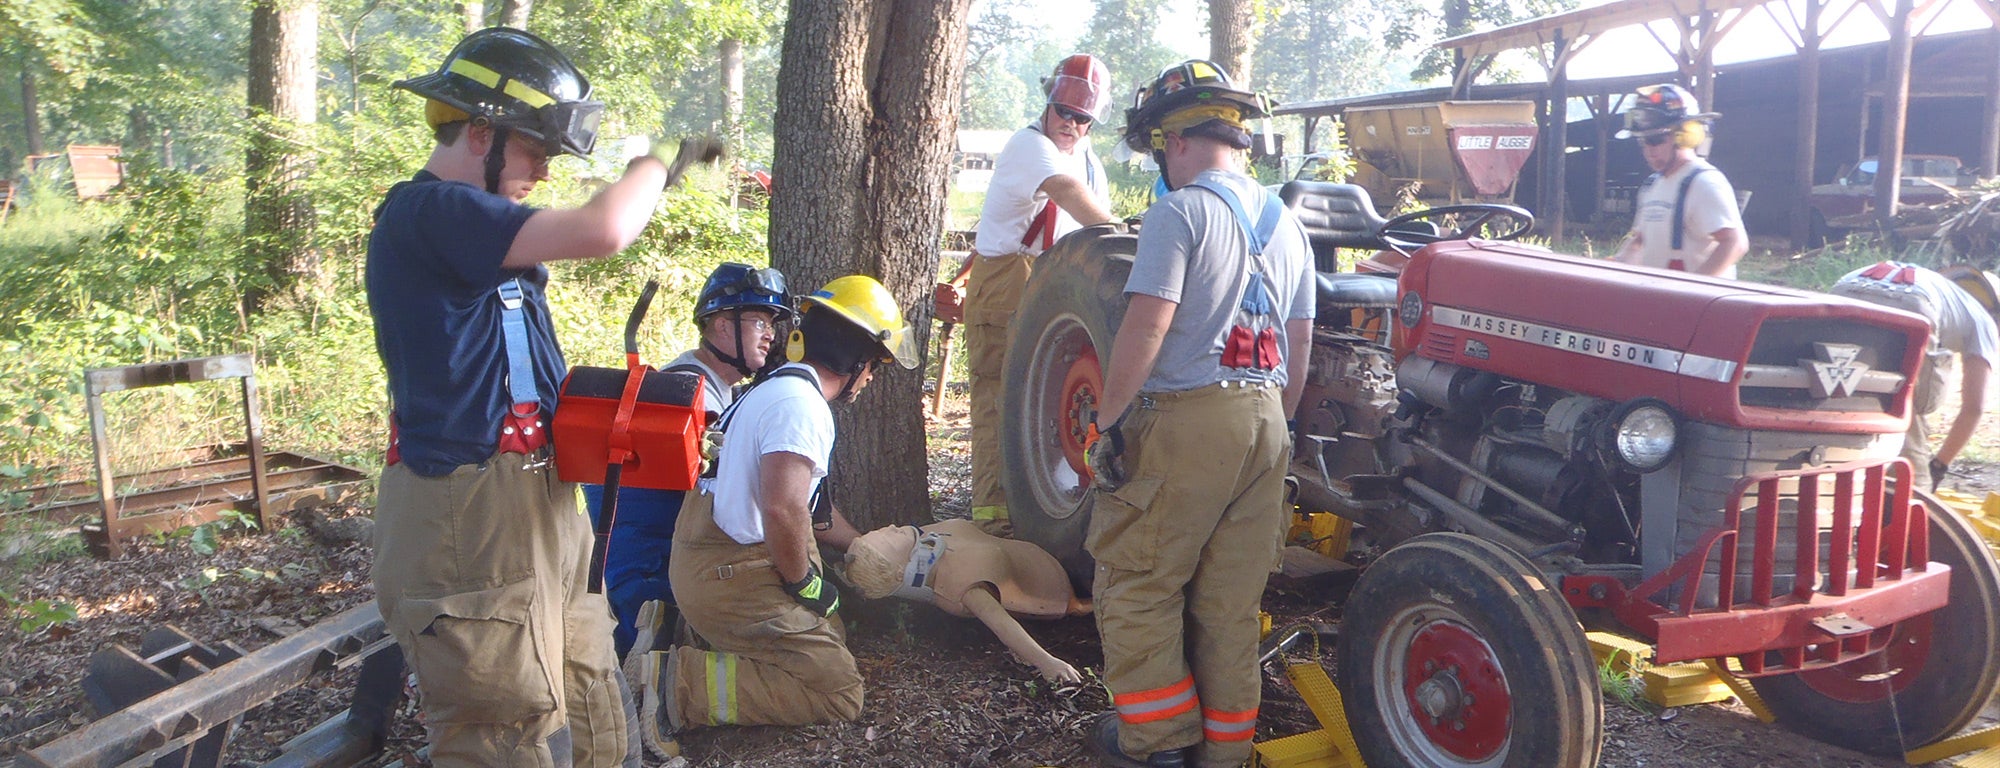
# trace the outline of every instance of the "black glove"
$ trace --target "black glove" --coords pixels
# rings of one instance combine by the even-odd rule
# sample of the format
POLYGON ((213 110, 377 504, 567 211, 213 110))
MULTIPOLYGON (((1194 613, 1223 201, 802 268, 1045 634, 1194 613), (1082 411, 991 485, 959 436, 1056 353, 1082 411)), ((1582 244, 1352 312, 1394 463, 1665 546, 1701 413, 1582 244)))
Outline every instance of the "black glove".
POLYGON ((1932 481, 1930 490, 1935 492, 1944 476, 1949 472, 1950 464, 1934 457, 1929 460, 1928 465, 1932 481))
POLYGON ((829 615, 839 608, 839 593, 834 583, 822 577, 817 567, 809 564, 807 574, 796 582, 784 583, 782 588, 798 602, 816 615, 824 617, 829 615))
POLYGON ((1093 484, 1100 490, 1111 491, 1121 487, 1128 478, 1123 460, 1125 445, 1121 427, 1123 418, 1097 433, 1096 438, 1086 450, 1087 463, 1093 474, 1093 484))

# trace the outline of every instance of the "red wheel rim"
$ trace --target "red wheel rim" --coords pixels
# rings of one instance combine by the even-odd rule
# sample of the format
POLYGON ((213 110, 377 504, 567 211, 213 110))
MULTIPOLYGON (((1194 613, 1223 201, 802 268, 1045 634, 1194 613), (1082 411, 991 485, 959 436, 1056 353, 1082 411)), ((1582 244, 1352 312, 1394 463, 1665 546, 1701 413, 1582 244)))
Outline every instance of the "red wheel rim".
POLYGON ((1411 718, 1430 741, 1440 748, 1470 763, 1492 758, 1507 742, 1511 728, 1511 701, 1504 674, 1490 647, 1465 625, 1448 621, 1434 621, 1417 632, 1406 652, 1403 691, 1411 718))
POLYGON ((1932 642, 1933 616, 1933 612, 1906 620, 1882 631, 1891 633, 1890 639, 1882 652, 1836 666, 1799 673, 1799 679, 1812 689, 1832 699, 1852 703, 1869 703, 1883 700, 1892 693, 1900 693, 1912 683, 1922 670, 1928 658, 1932 642), (1882 676, 1888 672, 1886 687, 1882 676))
POLYGON ((1084 479, 1084 486, 1088 486, 1092 478, 1085 456, 1085 443, 1096 417, 1098 403, 1103 386, 1101 365, 1094 349, 1087 346, 1070 365, 1065 373, 1059 401, 1060 412, 1058 434, 1061 449, 1071 469, 1084 479))

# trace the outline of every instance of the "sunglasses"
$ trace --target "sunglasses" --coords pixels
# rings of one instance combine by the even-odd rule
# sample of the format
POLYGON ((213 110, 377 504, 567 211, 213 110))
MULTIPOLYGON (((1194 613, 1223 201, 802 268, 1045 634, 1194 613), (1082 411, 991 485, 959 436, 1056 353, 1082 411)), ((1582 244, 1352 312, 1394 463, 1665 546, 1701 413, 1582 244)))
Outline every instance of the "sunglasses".
POLYGON ((1087 113, 1077 111, 1061 105, 1053 105, 1052 107, 1059 118, 1080 125, 1089 125, 1094 121, 1094 117, 1087 113))
POLYGON ((1656 134, 1639 136, 1640 141, 1647 146, 1657 146, 1671 141, 1673 138, 1672 132, 1664 132, 1656 134))

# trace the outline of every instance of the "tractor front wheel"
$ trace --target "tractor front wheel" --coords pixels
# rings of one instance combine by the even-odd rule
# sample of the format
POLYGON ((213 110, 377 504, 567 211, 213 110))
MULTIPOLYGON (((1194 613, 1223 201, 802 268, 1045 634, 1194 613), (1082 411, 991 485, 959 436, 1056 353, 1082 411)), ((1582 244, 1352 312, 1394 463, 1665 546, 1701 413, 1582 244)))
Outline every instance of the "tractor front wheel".
POLYGON ((1949 603, 1942 609, 1878 630, 1892 635, 1885 651, 1834 667, 1787 675, 1752 679, 1752 684, 1783 726, 1817 740, 1871 754, 1894 756, 1949 736, 1973 720, 1994 692, 2000 677, 2000 570, 1982 540, 1966 521, 1928 494, 1919 494, 1928 511, 1931 559, 1951 567, 1949 603))
POLYGON ((1597 764, 1603 733, 1602 693, 1583 631, 1569 607, 1529 560, 1499 545, 1455 532, 1420 535, 1384 554, 1360 576, 1347 601, 1339 635, 1338 681, 1363 759, 1371 768, 1416 767, 1564 768, 1597 764))

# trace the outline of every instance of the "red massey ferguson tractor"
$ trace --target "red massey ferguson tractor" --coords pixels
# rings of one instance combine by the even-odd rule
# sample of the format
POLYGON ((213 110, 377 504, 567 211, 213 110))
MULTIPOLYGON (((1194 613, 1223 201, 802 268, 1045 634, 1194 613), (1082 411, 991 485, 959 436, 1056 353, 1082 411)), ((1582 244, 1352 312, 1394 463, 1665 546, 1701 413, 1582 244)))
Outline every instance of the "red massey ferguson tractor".
MULTIPOLYGON (((1899 451, 1929 327, 1916 316, 1818 294, 1570 257, 1509 241, 1533 225, 1529 213, 1506 205, 1457 205, 1381 220, 1358 187, 1293 181, 1281 195, 1307 225, 1320 270, 1333 270, 1335 247, 1378 250, 1358 274, 1321 272, 1309 378, 1298 416, 1291 477, 1300 511, 1333 511, 1354 521, 1379 554, 1361 573, 1343 604, 1335 675, 1369 766, 1588 766, 1597 763, 1603 728, 1602 695, 1581 621, 1617 625, 1654 643, 1657 662, 1732 658, 1783 724, 1818 740, 1890 756, 1954 733, 1980 712, 2000 677, 2000 571, 1966 521, 1911 485, 1899 451)), ((1089 580, 1083 439, 1094 415, 1103 361, 1121 317, 1136 236, 1107 225, 1075 232, 1043 256, 1017 320, 1007 375, 1006 482, 1018 534, 1057 554, 1080 583, 1089 580)))

